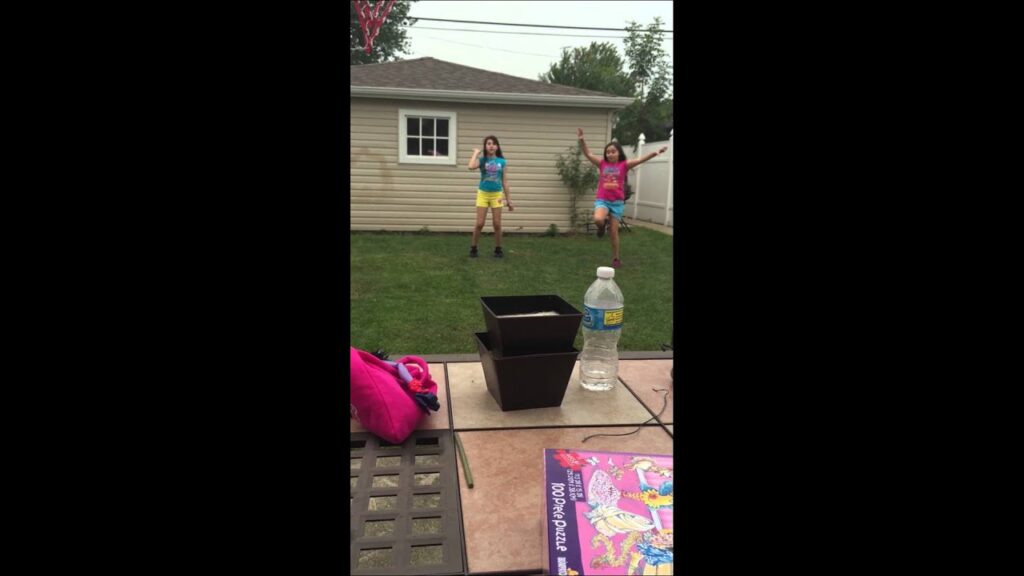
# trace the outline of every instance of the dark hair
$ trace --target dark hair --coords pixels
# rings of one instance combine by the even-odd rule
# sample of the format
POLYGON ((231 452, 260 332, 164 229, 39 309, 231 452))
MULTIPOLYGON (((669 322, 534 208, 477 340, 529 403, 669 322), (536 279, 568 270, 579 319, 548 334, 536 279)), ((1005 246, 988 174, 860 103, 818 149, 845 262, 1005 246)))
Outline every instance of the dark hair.
POLYGON ((496 136, 490 135, 484 138, 482 148, 482 155, 485 159, 487 157, 486 144, 487 140, 493 140, 497 148, 496 153, 496 157, 504 158, 499 141, 496 136))
POLYGON ((619 156, 619 162, 627 160, 626 155, 621 145, 617 140, 613 140, 613 141, 606 145, 603 150, 603 158, 605 162, 608 162, 607 153, 607 148, 610 146, 614 146, 618 150, 619 156))

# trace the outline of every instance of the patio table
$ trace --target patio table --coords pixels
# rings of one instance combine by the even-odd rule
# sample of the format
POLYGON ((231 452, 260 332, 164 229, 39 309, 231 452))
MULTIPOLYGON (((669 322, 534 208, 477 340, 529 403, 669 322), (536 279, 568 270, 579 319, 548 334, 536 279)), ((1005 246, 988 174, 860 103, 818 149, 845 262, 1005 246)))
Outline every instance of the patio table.
MULTIPOLYGON (((469 488, 462 462, 455 457, 457 482, 449 480, 458 505, 447 513, 457 516, 459 558, 449 557, 454 552, 437 552, 448 554, 444 570, 432 569, 429 562, 413 566, 377 566, 370 560, 358 525, 352 528, 353 574, 543 574, 543 449, 552 448, 672 454, 674 418, 673 411, 672 352, 621 352, 618 386, 607 392, 590 392, 579 386, 577 362, 561 406, 503 412, 487 390, 478 354, 423 356, 437 385, 441 409, 422 420, 417 430, 456 433, 462 443, 474 485, 469 488), (583 442, 591 434, 625 434, 639 428, 636 434, 594 437, 583 442), (367 559, 360 564, 360 555, 367 559)), ((354 419, 349 427, 352 433, 366 432, 354 419)), ((395 550, 396 557, 409 559, 408 550, 395 550)), ((364 510, 352 510, 353 518, 364 510)), ((399 541, 395 546, 410 546, 399 541)))

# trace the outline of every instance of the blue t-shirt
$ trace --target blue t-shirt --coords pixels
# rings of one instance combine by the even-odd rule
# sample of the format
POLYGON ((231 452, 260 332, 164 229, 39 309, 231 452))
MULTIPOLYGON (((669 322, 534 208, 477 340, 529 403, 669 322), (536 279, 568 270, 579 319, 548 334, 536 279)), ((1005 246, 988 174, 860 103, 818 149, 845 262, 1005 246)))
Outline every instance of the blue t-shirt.
POLYGON ((479 167, 481 174, 481 180, 479 185, 479 189, 486 192, 499 192, 503 191, 503 174, 506 164, 505 159, 498 157, 492 158, 482 157, 479 162, 479 167))

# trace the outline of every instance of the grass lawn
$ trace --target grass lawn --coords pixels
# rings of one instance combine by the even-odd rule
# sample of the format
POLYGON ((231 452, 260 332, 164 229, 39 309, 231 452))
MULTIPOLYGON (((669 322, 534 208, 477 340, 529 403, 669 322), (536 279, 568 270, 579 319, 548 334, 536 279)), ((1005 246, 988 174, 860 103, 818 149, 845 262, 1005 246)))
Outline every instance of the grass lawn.
MULTIPOLYGON (((584 293, 595 278, 596 267, 610 265, 611 253, 608 236, 599 240, 595 235, 577 234, 572 236, 506 235, 503 239, 504 259, 493 258, 493 233, 485 233, 480 242, 480 256, 474 260, 468 257, 470 234, 351 232, 350 336, 353 347, 371 351, 382 347, 390 353, 414 354, 469 353, 477 352, 473 333, 486 331, 479 297, 488 296, 557 294, 582 312, 584 293)), ((619 350, 642 351, 658 350, 672 339, 672 236, 635 226, 620 235, 623 266, 617 270, 615 280, 625 296, 625 317, 619 350)), ((582 348, 582 331, 574 344, 582 348)))

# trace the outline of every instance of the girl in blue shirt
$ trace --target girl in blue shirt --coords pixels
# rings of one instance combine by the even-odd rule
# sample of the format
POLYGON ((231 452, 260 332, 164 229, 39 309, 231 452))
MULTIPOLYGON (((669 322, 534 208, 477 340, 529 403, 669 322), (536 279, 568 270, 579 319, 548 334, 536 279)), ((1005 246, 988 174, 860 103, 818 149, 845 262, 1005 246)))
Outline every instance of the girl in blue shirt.
POLYGON ((481 178, 477 193, 476 206, 476 221, 471 243, 470 256, 474 258, 478 255, 477 244, 485 223, 488 207, 492 213, 492 223, 495 235, 495 246, 494 257, 499 258, 503 257, 501 245, 502 236, 501 221, 501 210, 503 205, 507 205, 510 212, 514 210, 510 200, 507 182, 507 166, 497 138, 491 134, 485 138, 483 144, 484 154, 481 158, 481 149, 474 149, 467 168, 472 170, 480 169, 481 178))

